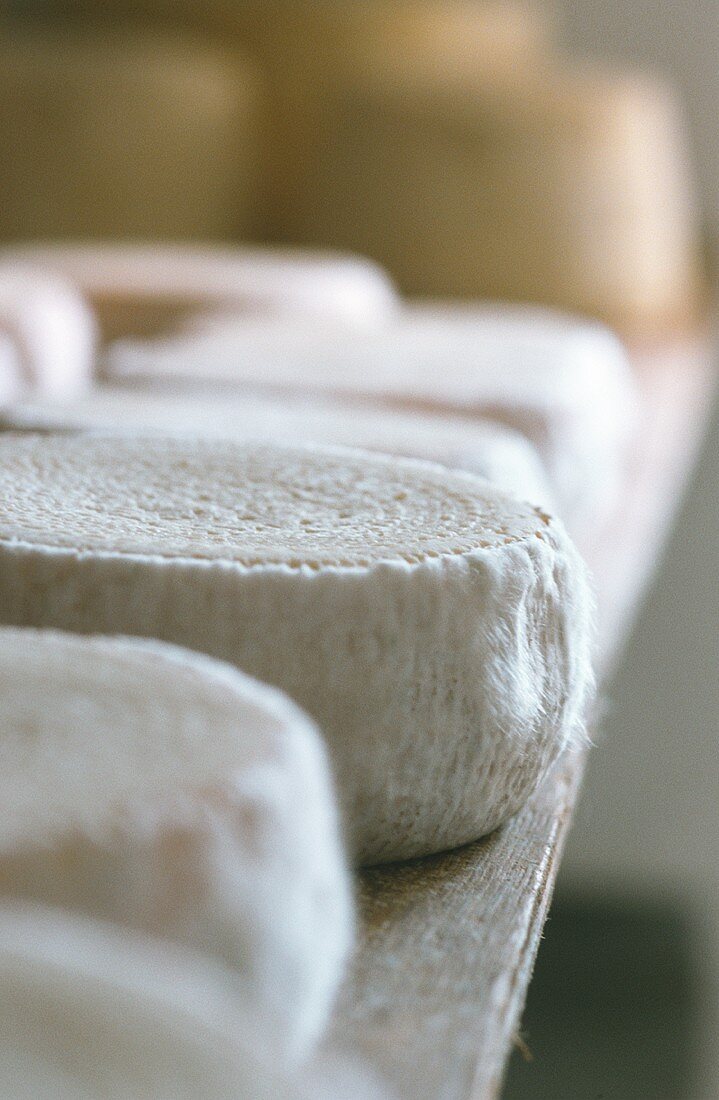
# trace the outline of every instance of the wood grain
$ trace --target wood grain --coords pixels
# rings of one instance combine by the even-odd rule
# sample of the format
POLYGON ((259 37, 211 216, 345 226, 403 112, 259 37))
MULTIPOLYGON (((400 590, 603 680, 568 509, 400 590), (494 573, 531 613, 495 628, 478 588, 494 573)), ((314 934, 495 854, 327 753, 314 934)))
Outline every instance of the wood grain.
MULTIPOLYGON (((586 759, 582 752, 565 757, 520 814, 490 837, 446 855, 365 871, 357 880, 361 927, 353 967, 339 1002, 328 1045, 371 1064, 400 1100, 487 1100, 499 1094, 504 1069, 517 1029, 586 759)), ((635 355, 641 402, 639 423, 627 465, 625 490, 615 516, 601 531, 583 533, 582 548, 595 574, 600 618, 598 666, 604 678, 617 660, 637 608, 659 558, 707 421, 714 376, 709 340, 698 339, 693 343, 635 355)))
POLYGON ((581 757, 566 762, 514 820, 488 838, 447 855, 364 872, 358 884, 363 927, 354 969, 342 996, 334 1037, 345 1047, 369 1060, 396 1088, 400 1097, 432 1098, 477 1097, 495 1095, 529 978, 581 772, 581 757))

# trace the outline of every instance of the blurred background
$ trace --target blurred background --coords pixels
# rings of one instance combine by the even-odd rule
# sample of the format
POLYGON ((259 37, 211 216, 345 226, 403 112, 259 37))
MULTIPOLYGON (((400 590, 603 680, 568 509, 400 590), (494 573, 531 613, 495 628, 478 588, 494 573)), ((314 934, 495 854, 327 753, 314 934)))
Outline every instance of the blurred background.
MULTIPOLYGON (((465 0, 416 4, 399 0, 214 0, 202 5, 176 0, 17 0, 0 4, 0 240, 110 238, 283 242, 346 247, 381 261, 408 294, 431 296, 532 300, 607 320, 633 345, 676 337, 704 322, 719 228, 719 4, 716 0, 549 0, 544 4, 465 0)), ((645 1100, 719 1097, 719 778, 717 743, 719 704, 719 425, 716 416, 670 546, 608 693, 606 718, 594 752, 529 999, 522 1038, 529 1051, 513 1056, 505 1096, 645 1100)))

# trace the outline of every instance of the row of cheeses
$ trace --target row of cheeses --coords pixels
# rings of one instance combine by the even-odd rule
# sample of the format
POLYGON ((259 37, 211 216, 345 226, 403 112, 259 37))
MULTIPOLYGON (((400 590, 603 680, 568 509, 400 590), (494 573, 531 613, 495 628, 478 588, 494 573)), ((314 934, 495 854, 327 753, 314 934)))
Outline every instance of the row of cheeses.
MULTIPOLYGON (((46 250, 3 257, 8 284, 24 285, 27 309, 41 301, 30 292, 57 284, 82 307, 67 318, 93 317, 119 338, 135 302, 143 305, 144 339, 113 339, 86 371, 89 387, 62 406, 43 384, 37 357, 62 345, 15 297, 2 332, 21 369, 26 401, 5 403, 8 431, 0 433, 0 798, 0 986, 5 1015, 23 1021, 4 1032, 1 1061, 31 1095, 76 1096, 384 1096, 383 1087, 316 1054, 353 943, 352 866, 427 855, 469 842, 496 828, 523 805, 565 750, 582 742, 592 695, 592 594, 584 565, 547 499, 552 495, 576 522, 586 523, 619 463, 632 405, 630 374, 622 348, 607 331, 552 315, 403 305, 376 269, 347 260, 155 251, 143 283, 144 252, 46 250)), ((66 381, 82 377, 76 349, 66 381)))
POLYGON ((605 328, 534 308, 401 302, 384 272, 362 259, 323 253, 181 247, 43 246, 7 249, 0 253, 0 401, 15 426, 179 431, 229 435, 243 441, 314 442, 358 446, 444 462, 487 476, 520 494, 554 505, 574 532, 612 505, 622 470, 623 450, 635 414, 635 392, 627 357, 619 341, 605 328))

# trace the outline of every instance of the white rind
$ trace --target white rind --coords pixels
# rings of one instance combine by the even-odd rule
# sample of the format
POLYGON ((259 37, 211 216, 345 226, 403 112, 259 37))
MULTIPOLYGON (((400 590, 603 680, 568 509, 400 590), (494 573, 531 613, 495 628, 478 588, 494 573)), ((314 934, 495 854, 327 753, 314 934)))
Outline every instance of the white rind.
POLYGON ((6 430, 81 430, 131 434, 156 432, 288 445, 303 443, 347 446, 427 460, 482 476, 507 492, 552 510, 553 498, 546 472, 534 446, 520 433, 493 420, 402 411, 389 408, 370 409, 342 401, 311 401, 295 398, 219 393, 188 393, 182 389, 160 394, 153 389, 106 386, 96 389, 67 410, 36 402, 15 406, 4 422, 6 430))
POLYGON ((96 327, 92 313, 82 297, 67 281, 49 274, 31 271, 18 265, 0 264, 0 401, 7 403, 29 398, 66 402, 81 395, 89 386, 92 376, 96 346, 96 327), (7 358, 3 350, 7 344, 12 348, 11 358, 7 358))
POLYGON ((315 728, 287 698, 216 661, 152 641, 78 637, 54 632, 0 630, 1 758, 4 815, 0 835, 0 894, 78 910, 187 945, 222 960, 235 974, 235 993, 250 1014, 274 1032, 291 1053, 305 1049, 324 1024, 348 947, 351 905, 324 752, 315 728))
POLYGON ((171 1100, 336 1100, 328 1079, 311 1080, 307 1070, 293 1070, 273 1051, 272 1038, 263 1032, 236 994, 232 974, 199 955, 115 926, 47 907, 6 905, 0 907, 0 1093, 15 1100, 137 1100, 144 1097, 171 1100))
POLYGON ((406 307, 391 324, 349 340, 335 329, 302 323, 280 326, 266 319, 236 319, 199 334, 149 342, 125 341, 111 347, 107 368, 111 377, 164 385, 181 381, 205 387, 222 382, 265 393, 334 396, 358 403, 419 409, 438 413, 493 418, 524 434, 537 448, 549 474, 554 497, 565 521, 578 526, 589 516, 596 517, 614 503, 628 437, 636 411, 636 392, 627 355, 617 338, 605 327, 538 308, 427 306, 406 307))
POLYGON ((155 302, 166 306, 175 301, 178 307, 207 312, 291 313, 354 325, 386 320, 396 309, 399 301, 389 278, 377 265, 361 257, 334 252, 263 248, 151 244, 91 244, 63 245, 46 243, 3 250, 0 256, 40 271, 52 272, 72 283, 101 311, 120 305, 125 312, 132 303, 140 310, 155 302))
MULTIPOLYGON (((591 691, 591 601, 584 566, 560 524, 538 510, 512 501, 480 480, 428 464, 333 449, 277 450, 277 470, 299 459, 304 484, 315 466, 315 488, 344 465, 351 518, 350 480, 368 470, 376 477, 368 496, 370 510, 385 478, 392 492, 367 516, 357 511, 349 549, 335 549, 335 562, 314 553, 302 561, 298 513, 273 535, 277 548, 232 561, 221 545, 214 557, 189 556, 158 541, 156 553, 104 548, 34 545, 3 533, 0 543, 0 607, 6 622, 62 626, 70 630, 131 633, 162 638, 217 656, 284 690, 316 718, 331 750, 350 848, 360 861, 373 862, 425 854, 469 841, 496 827, 521 806, 568 744, 582 733, 585 707, 591 691), (443 499, 467 502, 466 527, 454 522, 455 537, 421 529, 423 509, 431 516, 431 486, 443 499), (409 498, 391 509, 396 478, 402 478, 409 498), (362 545, 361 531, 368 533, 364 557, 352 560, 350 549, 362 545)), ((10 458, 13 444, 0 440, 0 455, 10 458)), ((78 437, 63 444, 70 449, 86 446, 78 437)), ((241 470, 239 448, 230 463, 241 470)))

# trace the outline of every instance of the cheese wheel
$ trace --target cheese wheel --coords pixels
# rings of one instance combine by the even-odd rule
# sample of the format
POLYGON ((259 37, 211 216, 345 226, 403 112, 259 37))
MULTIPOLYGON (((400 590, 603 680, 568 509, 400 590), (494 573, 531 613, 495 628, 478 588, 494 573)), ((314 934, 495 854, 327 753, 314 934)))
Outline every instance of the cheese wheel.
POLYGON ((312 245, 327 243, 361 251, 385 266, 405 294, 470 299, 483 297, 544 304, 593 316, 636 338, 696 324, 705 299, 697 203, 680 113, 669 89, 657 81, 584 67, 544 68, 501 81, 450 70, 439 77, 408 65, 403 72, 379 58, 346 77, 323 97, 324 128, 305 156, 302 184, 296 190, 287 230, 292 240, 312 245))
POLYGON ((84 244, 74 245, 49 244, 17 246, 0 253, 7 259, 36 269, 52 271, 73 283, 89 299, 99 318, 106 340, 131 333, 147 335, 193 314, 234 313, 293 313, 360 325, 383 322, 397 309, 398 301, 390 280, 379 267, 362 258, 338 253, 252 247, 218 247, 161 244, 143 245, 84 244))
MULTIPOLYGON (((391 70, 427 72, 441 81, 450 73, 479 71, 489 76, 532 67, 548 50, 549 29, 543 12, 537 3, 488 0, 366 0, 338 3, 333 0, 255 0, 222 8, 218 15, 224 34, 238 33, 243 45, 268 73, 268 150, 265 163, 268 193, 268 229, 273 239, 295 241, 298 228, 297 212, 310 200, 304 189, 317 151, 332 141, 332 120, 328 93, 336 84, 345 85, 350 73, 370 71, 380 60, 391 70)), ((345 191, 348 218, 355 199, 354 186, 345 191)))
POLYGON ((238 995, 293 1050, 304 1048, 324 1022, 339 976, 348 940, 349 892, 338 843, 334 808, 322 747, 309 721, 286 698, 215 661, 155 642, 79 637, 54 631, 0 630, 0 749, 3 816, 0 828, 0 894, 79 910, 188 944, 220 958, 234 970, 238 995))
POLYGON ((121 632, 163 638, 227 659, 256 677, 283 688, 315 717, 329 745, 352 853, 365 863, 421 855, 464 843, 490 831, 520 807, 567 745, 580 735, 591 682, 591 603, 583 564, 560 524, 539 508, 516 501, 475 476, 427 463, 340 448, 243 446, 225 441, 5 435, 0 442, 0 614, 7 623, 56 625, 77 631, 121 632))
POLYGON ((417 65, 454 67, 465 65, 474 71, 477 66, 502 64, 508 66, 546 54, 551 48, 549 22, 540 6, 530 0, 408 0, 365 0, 340 6, 331 0, 251 0, 231 16, 251 49, 279 71, 302 63, 317 70, 335 68, 381 53, 385 56, 410 56, 417 65))
POLYGON ((0 263, 0 403, 9 403, 30 396, 51 401, 66 401, 79 396, 89 385, 93 370, 96 334, 94 318, 80 294, 61 278, 0 263))
POLYGON ((272 1036, 258 1026, 237 994, 231 974, 207 958, 110 924, 49 907, 0 905, 0 1093, 15 1100, 136 1100, 149 1097, 165 1100, 325 1100, 384 1096, 384 1091, 366 1091, 357 1072, 327 1064, 294 1067, 277 1056, 272 1036))
POLYGON ((175 953, 168 945, 128 934, 126 930, 95 923, 67 913, 32 907, 25 910, 13 906, 0 908, 0 1092, 20 1100, 51 1097, 55 1100, 115 1100, 152 1096, 180 1100, 283 1097, 295 1094, 282 1090, 281 1072, 249 1046, 243 1051, 239 1040, 231 1038, 233 1029, 242 1036, 245 1023, 228 976, 201 958, 175 953))
POLYGON ((374 406, 393 406, 467 417, 493 418, 522 433, 536 446, 549 474, 552 493, 563 518, 574 528, 583 526, 589 516, 595 524, 614 503, 623 470, 626 445, 636 412, 636 391, 627 355, 617 338, 602 326, 539 309, 435 305, 408 307, 382 329, 348 341, 336 328, 238 319, 201 334, 143 343, 124 341, 111 348, 106 369, 113 379, 162 385, 191 382, 206 388, 221 381, 267 393, 332 395, 374 406))
POLYGON ((176 389, 169 392, 119 386, 99 387, 67 410, 40 403, 18 405, 0 423, 0 430, 16 431, 89 430, 131 434, 151 432, 232 439, 243 442, 310 443, 349 446, 409 457, 422 458, 477 474, 523 499, 549 507, 553 499, 546 472, 535 448, 523 435, 499 423, 487 420, 406 412, 389 408, 372 409, 342 401, 287 399, 211 391, 198 394, 176 389))
POLYGON ((16 20, 0 32, 0 129, 6 149, 13 151, 0 165, 0 238, 6 240, 51 237, 73 238, 98 237, 223 239, 249 236, 258 231, 260 152, 262 137, 262 81, 254 66, 241 55, 194 35, 96 25, 36 23, 16 20))

